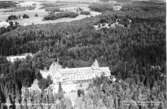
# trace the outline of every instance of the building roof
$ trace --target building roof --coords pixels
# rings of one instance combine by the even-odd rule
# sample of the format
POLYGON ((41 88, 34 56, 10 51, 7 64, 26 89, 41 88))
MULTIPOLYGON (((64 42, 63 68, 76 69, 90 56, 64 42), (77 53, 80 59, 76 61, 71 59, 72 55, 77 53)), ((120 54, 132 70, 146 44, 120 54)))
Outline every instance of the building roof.
POLYGON ((50 76, 54 83, 61 82, 65 82, 74 81, 89 80, 94 78, 99 77, 102 75, 106 76, 110 76, 110 71, 109 67, 99 67, 99 65, 97 61, 97 60, 91 65, 93 66, 88 67, 72 68, 62 68, 61 65, 60 65, 56 62, 55 62, 50 66, 49 70, 41 70, 40 72, 43 77, 43 78, 47 78, 47 76, 50 76))
POLYGON ((59 72, 63 73, 60 75, 62 75, 62 79, 65 81, 67 81, 74 80, 72 81, 87 80, 92 79, 100 76, 104 73, 105 76, 109 76, 110 75, 110 71, 108 67, 103 67, 95 69, 91 67, 84 67, 82 68, 76 68, 68 69, 70 68, 64 69, 63 69, 59 72))

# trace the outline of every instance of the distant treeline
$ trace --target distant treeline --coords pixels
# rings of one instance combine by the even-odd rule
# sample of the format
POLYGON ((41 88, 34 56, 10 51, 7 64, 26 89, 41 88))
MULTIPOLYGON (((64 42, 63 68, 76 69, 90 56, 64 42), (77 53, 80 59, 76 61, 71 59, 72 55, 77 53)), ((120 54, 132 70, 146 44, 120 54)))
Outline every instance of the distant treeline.
POLYGON ((25 19, 29 18, 29 15, 25 14, 21 15, 17 15, 19 16, 15 15, 12 15, 8 16, 7 20, 9 21, 12 20, 17 20, 22 18, 25 19))
POLYGON ((104 4, 98 3, 94 3, 90 5, 89 8, 94 11, 102 12, 107 11, 113 11, 113 4, 109 3, 102 3, 104 4))
POLYGON ((16 7, 16 4, 18 3, 11 1, 0 1, 0 9, 3 8, 9 8, 16 7))
POLYGON ((78 16, 78 14, 74 12, 62 12, 54 14, 50 14, 46 16, 45 16, 43 20, 54 20, 62 18, 74 18, 78 16))

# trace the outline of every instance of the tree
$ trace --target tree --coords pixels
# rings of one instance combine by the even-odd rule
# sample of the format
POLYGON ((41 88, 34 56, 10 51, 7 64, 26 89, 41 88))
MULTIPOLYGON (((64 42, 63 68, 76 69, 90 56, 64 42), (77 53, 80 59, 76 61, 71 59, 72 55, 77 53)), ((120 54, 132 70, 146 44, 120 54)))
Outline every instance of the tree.
POLYGON ((26 14, 23 14, 23 19, 26 19, 30 17, 26 14))
POLYGON ((44 90, 45 89, 51 84, 52 84, 52 81, 50 77, 46 78, 48 79, 43 79, 43 78, 39 80, 39 84, 38 82, 40 89, 44 90))

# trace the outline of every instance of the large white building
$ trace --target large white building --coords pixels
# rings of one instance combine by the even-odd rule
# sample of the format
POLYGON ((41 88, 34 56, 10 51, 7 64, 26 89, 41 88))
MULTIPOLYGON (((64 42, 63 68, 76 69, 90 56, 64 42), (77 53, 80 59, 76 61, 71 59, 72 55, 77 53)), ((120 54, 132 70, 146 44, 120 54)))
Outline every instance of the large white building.
MULTIPOLYGON (((109 67, 100 67, 97 61, 96 59, 95 61, 90 67, 72 68, 64 68, 57 62, 52 63, 49 69, 47 70, 40 70, 42 77, 46 79, 49 75, 53 82, 49 87, 44 90, 45 93, 49 95, 51 94, 55 95, 54 94, 58 93, 58 91, 60 87, 60 83, 63 90, 64 94, 65 97, 70 99, 72 103, 73 107, 75 104, 75 102, 78 97, 78 93, 77 95, 78 90, 83 90, 85 94, 86 93, 87 89, 91 82, 94 78, 99 77, 103 75, 109 77, 110 77, 110 72, 109 67)), ((23 87, 22 90, 22 97, 25 98, 24 95, 27 90, 31 93, 35 94, 35 92, 37 92, 36 94, 40 93, 42 91, 39 87, 38 82, 38 80, 34 80, 33 84, 28 88, 23 87)))
POLYGON ((74 102, 77 97, 77 91, 80 89, 84 90, 85 92, 88 87, 90 83, 94 78, 99 77, 103 75, 104 76, 110 77, 110 71, 109 67, 100 67, 97 61, 96 59, 95 62, 89 67, 71 68, 64 68, 57 62, 52 63, 49 69, 47 70, 40 70, 40 72, 43 78, 47 78, 49 75, 53 83, 46 89, 44 90, 51 90, 54 92, 52 93, 57 93, 59 88, 59 83, 61 83, 62 88, 66 97, 70 98, 72 102, 73 105, 74 103, 74 102))
POLYGON ((52 63, 52 64, 49 69, 50 70, 40 70, 40 72, 43 78, 47 78, 49 75, 53 81, 53 83, 56 83, 54 84, 61 82, 63 85, 63 83, 67 83, 71 82, 76 83, 80 81, 86 81, 94 79, 92 78, 100 77, 102 75, 106 76, 110 76, 110 72, 109 67, 100 67, 97 61, 96 59, 95 62, 91 65, 93 66, 88 67, 72 68, 64 68, 57 62, 52 63))
POLYGON ((89 67, 73 68, 64 68, 57 62, 52 63, 52 64, 49 69, 50 70, 40 70, 40 72, 43 78, 47 78, 49 75, 54 84, 50 85, 50 89, 51 87, 56 94, 58 90, 58 84, 61 82, 64 92, 68 92, 75 91, 79 88, 87 88, 89 81, 93 80, 94 78, 102 76, 102 75, 110 77, 110 71, 109 67, 100 67, 97 61, 97 60, 92 64, 93 65, 89 67))

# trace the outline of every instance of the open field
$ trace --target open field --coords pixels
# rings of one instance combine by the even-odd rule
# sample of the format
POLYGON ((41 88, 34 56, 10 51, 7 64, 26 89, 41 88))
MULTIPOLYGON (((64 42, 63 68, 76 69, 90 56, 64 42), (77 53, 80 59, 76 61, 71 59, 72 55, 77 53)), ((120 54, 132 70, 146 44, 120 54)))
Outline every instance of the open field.
POLYGON ((88 5, 88 3, 80 3, 64 2, 52 2, 54 1, 48 2, 43 2, 39 1, 41 2, 34 2, 36 3, 36 7, 33 9, 29 10, 28 7, 24 9, 18 8, 18 9, 14 11, 10 11, 15 9, 10 8, 6 9, 0 9, 0 21, 5 21, 9 15, 16 15, 18 16, 26 13, 27 14, 31 17, 28 19, 21 19, 17 20, 18 23, 22 25, 40 24, 52 23, 65 22, 69 22, 75 20, 79 20, 87 17, 99 15, 100 13, 92 11, 91 10, 90 15, 80 15, 75 18, 68 18, 68 17, 64 19, 64 18, 51 21, 43 21, 43 18, 48 15, 50 11, 52 11, 56 9, 62 9, 64 11, 72 11, 76 8, 81 8, 87 11, 89 10, 88 5), (38 17, 34 15, 36 15, 37 13, 38 17), (49 12, 48 10, 49 8, 49 12))

